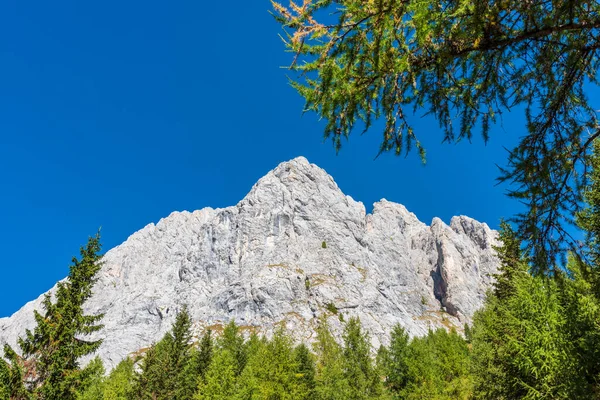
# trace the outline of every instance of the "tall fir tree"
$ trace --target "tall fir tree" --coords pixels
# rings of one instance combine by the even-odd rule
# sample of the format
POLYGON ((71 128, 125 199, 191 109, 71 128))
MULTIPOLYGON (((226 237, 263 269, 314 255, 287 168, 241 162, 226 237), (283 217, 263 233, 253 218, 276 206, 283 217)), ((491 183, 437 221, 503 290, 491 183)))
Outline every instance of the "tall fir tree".
POLYGON ((329 329, 326 319, 322 317, 317 328, 317 340, 314 344, 317 359, 316 368, 316 385, 315 390, 317 399, 324 400, 344 400, 349 399, 350 387, 347 377, 344 370, 344 361, 343 350, 332 335, 329 329))
MULTIPOLYGON (((86 336, 98 331, 103 327, 99 323, 103 315, 84 315, 83 306, 92 294, 92 288, 97 280, 96 276, 101 267, 100 242, 100 233, 88 239, 86 246, 80 249, 81 259, 73 258, 67 279, 58 283, 54 293, 55 301, 50 293, 46 295, 42 304, 44 313, 34 311, 36 326, 33 331, 27 330, 25 338, 19 338, 18 342, 24 357, 20 362, 15 352, 9 348, 5 348, 5 354, 11 361, 14 368, 22 368, 24 382, 28 392, 40 399, 59 399, 64 400, 75 399, 77 391, 83 382, 87 372, 80 370, 79 359, 94 352, 101 344, 101 340, 86 340, 86 336)), ((19 374, 15 370, 14 377, 19 374)))
POLYGON ((344 374, 349 386, 349 394, 350 398, 358 400, 365 399, 363 400, 378 398, 382 393, 383 389, 380 378, 373 364, 373 360, 370 356, 371 351, 370 340, 368 334, 362 330, 360 322, 358 318, 353 317, 347 323, 345 327, 343 337, 344 343, 343 354, 344 374))
POLYGON ((209 328, 203 335, 198 348, 193 349, 189 360, 184 369, 180 378, 181 383, 178 389, 177 396, 178 400, 191 400, 196 392, 200 381, 204 376, 212 359, 214 348, 212 333, 209 328))
POLYGON ((194 397, 195 400, 228 400, 235 399, 237 391, 236 382, 236 370, 238 363, 235 356, 227 349, 223 348, 219 348, 215 353, 212 361, 205 374, 204 378, 200 380, 197 393, 194 397))
POLYGON ((408 382, 408 348, 410 340, 409 336, 405 329, 398 324, 395 324, 391 333, 389 350, 388 351, 387 362, 385 366, 386 380, 386 385, 392 393, 398 395, 406 386, 408 382))
POLYGON ((297 396, 298 400, 310 400, 315 398, 315 388, 316 384, 315 379, 315 364, 314 357, 306 345, 302 343, 294 348, 295 372, 297 379, 297 387, 298 385, 297 396))
POLYGON ((229 352, 236 360, 235 371, 236 376, 239 376, 242 372, 246 364, 248 357, 248 350, 243 337, 239 329, 234 320, 231 320, 226 326, 223 331, 223 333, 219 341, 219 346, 229 352))
POLYGON ((586 205, 576 216, 577 225, 585 232, 586 238, 585 244, 581 242, 580 246, 585 249, 584 253, 586 258, 579 268, 584 275, 583 277, 590 281, 595 295, 600 301, 600 140, 594 140, 594 151, 590 158, 590 168, 588 171, 589 184, 584 192, 584 198, 586 205))
POLYGON ((185 384, 184 373, 185 367, 191 359, 191 319, 186 306, 177 315, 171 330, 157 343, 148 350, 143 360, 136 390, 141 399, 166 400, 173 399, 177 393, 182 391, 185 384))
POLYGON ((293 353, 292 339, 280 329, 275 332, 273 339, 263 341, 250 356, 239 380, 239 397, 243 399, 268 399, 291 400, 298 399, 300 387, 296 373, 297 366, 293 353))

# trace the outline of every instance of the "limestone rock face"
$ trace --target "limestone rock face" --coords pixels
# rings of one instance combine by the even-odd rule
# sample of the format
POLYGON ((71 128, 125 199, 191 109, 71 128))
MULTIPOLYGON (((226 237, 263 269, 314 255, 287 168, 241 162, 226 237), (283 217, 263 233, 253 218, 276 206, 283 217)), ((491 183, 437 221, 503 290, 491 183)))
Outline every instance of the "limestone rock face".
MULTIPOLYGON (((105 313, 103 330, 96 335, 105 339, 98 353, 109 369, 124 357, 157 341, 170 327, 178 310, 187 304, 199 335, 208 326, 217 331, 232 319, 245 330, 269 335, 283 323, 297 340, 312 341, 320 316, 326 316, 334 332, 339 335, 343 326, 342 320, 357 315, 371 335, 374 346, 387 342, 392 326, 399 322, 412 335, 424 335, 429 328, 463 326, 481 305, 499 263, 492 246, 497 244, 497 234, 486 225, 464 216, 454 217, 449 226, 436 217, 429 226, 421 222, 402 205, 382 200, 374 205, 373 214, 366 214, 364 205, 343 194, 334 181, 324 170, 301 157, 281 164, 256 183, 248 195, 235 206, 222 209, 207 208, 192 212, 175 212, 155 225, 151 224, 130 236, 124 243, 107 252, 92 298, 86 306, 89 313, 105 313)), ((34 326, 32 310, 40 307, 42 295, 10 317, 0 319, 0 342, 15 343, 17 336, 34 326)))

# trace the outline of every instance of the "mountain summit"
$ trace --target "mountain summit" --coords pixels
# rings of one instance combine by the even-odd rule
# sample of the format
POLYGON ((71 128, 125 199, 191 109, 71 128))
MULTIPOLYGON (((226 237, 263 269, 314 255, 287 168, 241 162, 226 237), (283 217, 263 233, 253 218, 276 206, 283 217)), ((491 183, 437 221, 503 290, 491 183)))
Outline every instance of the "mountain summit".
MULTIPOLYGON (((234 206, 221 209, 207 208, 192 212, 175 212, 155 224, 150 224, 132 235, 122 244, 107 252, 93 296, 85 308, 90 313, 105 313, 103 330, 97 335, 105 340, 98 352, 109 369, 124 357, 157 341, 170 327, 178 310, 187 305, 198 333, 209 327, 217 332, 233 318, 244 330, 270 334, 282 324, 297 340, 312 341, 320 317, 327 318, 334 332, 340 334, 344 320, 357 315, 377 346, 388 341, 388 335, 394 324, 399 323, 412 335, 424 335, 429 328, 463 326, 481 305, 499 265, 492 246, 497 244, 497 233, 484 224, 463 216, 453 217, 449 226, 436 217, 428 227, 402 205, 382 200, 374 204, 373 214, 367 214, 364 205, 343 194, 331 176, 302 157, 281 164, 258 181, 244 199, 234 206)), ((34 326, 32 310, 40 307, 43 295, 8 318, 0 318, 0 342, 15 343, 17 336, 34 326)))

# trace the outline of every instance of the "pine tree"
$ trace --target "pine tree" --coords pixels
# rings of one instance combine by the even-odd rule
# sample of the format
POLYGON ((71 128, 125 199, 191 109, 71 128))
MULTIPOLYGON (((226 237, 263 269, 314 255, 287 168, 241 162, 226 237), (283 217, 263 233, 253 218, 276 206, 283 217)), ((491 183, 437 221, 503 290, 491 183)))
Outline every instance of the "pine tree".
POLYGON ((198 391, 194 397, 195 400, 229 400, 234 398, 237 390, 236 385, 236 370, 238 362, 228 349, 220 348, 215 353, 212 361, 206 372, 205 377, 200 380, 198 391))
POLYGON ((156 399, 171 399, 184 390, 186 382, 184 375, 186 366, 191 358, 191 319, 186 306, 177 315, 171 330, 157 343, 149 349, 143 361, 137 387, 138 394, 143 398, 156 399))
POLYGON ((102 361, 99 357, 95 357, 82 371, 82 382, 78 390, 77 397, 78 400, 95 399, 102 399, 102 388, 105 372, 106 372, 102 361))
POLYGON ((397 324, 393 328, 391 335, 386 368, 386 385, 392 393, 399 394, 406 386, 408 382, 408 347, 410 339, 404 328, 397 324))
MULTIPOLYGON (((23 354, 23 360, 19 363, 15 352, 9 348, 5 348, 5 354, 12 362, 12 368, 23 368, 26 388, 38 398, 67 400, 74 399, 85 375, 80 369, 78 359, 93 352, 101 345, 101 340, 84 340, 85 336, 96 332, 102 328, 98 323, 103 315, 84 315, 83 305, 92 296, 92 289, 101 266, 100 237, 99 233, 93 237, 90 237, 86 246, 80 249, 81 259, 73 258, 67 279, 58 283, 54 293, 55 301, 53 301, 51 293, 46 295, 42 304, 44 312, 33 311, 37 325, 33 331, 27 330, 25 338, 19 338, 18 342, 23 354)), ((14 371, 14 376, 19 376, 18 371, 14 371)))
POLYGON ((104 382, 103 389, 103 400, 129 400, 133 397, 135 381, 135 372, 133 359, 127 358, 120 362, 110 374, 104 382))
POLYGON ((4 374, 4 382, 5 390, 8 394, 8 398, 12 400, 27 400, 33 398, 32 394, 25 387, 26 366, 27 366, 26 361, 13 350, 9 345, 5 344, 4 349, 4 354, 10 364, 3 363, 3 366, 8 369, 4 374))
POLYGON ((345 374, 344 367, 343 349, 335 340, 330 331, 325 319, 321 319, 317 331, 317 342, 314 344, 317 358, 316 370, 316 374, 315 378, 316 382, 316 397, 320 400, 344 400, 349 399, 350 387, 345 374))
POLYGON ((296 380, 296 384, 298 388, 297 393, 297 400, 312 400, 315 396, 315 388, 316 384, 315 379, 315 364, 314 357, 306 345, 300 343, 294 350, 294 356, 296 368, 295 367, 296 380))
POLYGON ((498 299, 503 300, 512 295, 515 289, 514 287, 515 275, 527 273, 530 265, 524 259, 521 248, 521 242, 512 228, 505 220, 500 222, 499 239, 501 243, 499 246, 493 246, 500 261, 499 273, 494 275, 494 294, 498 299))
POLYGON ((588 171, 589 184, 584 192, 585 208, 576 214, 576 221, 578 226, 585 232, 586 237, 585 246, 582 242, 581 245, 585 250, 586 260, 579 267, 585 278, 590 281, 593 290, 597 298, 600 300, 600 140, 594 140, 594 151, 590 159, 590 168, 588 171))
POLYGON ((181 383, 178 390, 177 395, 177 400, 191 400, 194 394, 197 390, 199 381, 203 378, 211 362, 213 354, 214 347, 211 330, 209 328, 203 335, 198 349, 195 348, 191 350, 191 356, 182 373, 181 377, 179 378, 181 383))
POLYGON ((234 319, 227 324, 219 341, 219 346, 228 351, 234 357, 236 362, 235 371, 236 376, 239 376, 243 370, 247 362, 248 354, 244 339, 239 330, 239 327, 236 325, 234 319))
POLYGON ((239 397, 251 399, 273 399, 288 400, 297 399, 301 388, 298 384, 296 373, 297 366, 293 354, 292 339, 281 330, 276 331, 272 339, 263 341, 252 353, 239 379, 239 397))
POLYGON ((9 399, 9 390, 8 385, 10 377, 10 370, 8 365, 4 359, 0 358, 0 399, 9 399))
POLYGON ((135 388, 136 398, 142 400, 164 400, 168 399, 168 384, 171 364, 170 355, 172 336, 167 334, 158 342, 152 345, 146 352, 141 363, 140 369, 140 373, 137 377, 135 388))
POLYGON ((343 352, 344 364, 344 373, 350 389, 349 396, 354 399, 369 399, 376 398, 381 395, 382 391, 381 381, 375 370, 370 354, 371 350, 370 341, 368 334, 362 331, 360 321, 356 318, 351 318, 347 323, 345 327, 343 336, 344 344, 343 352))

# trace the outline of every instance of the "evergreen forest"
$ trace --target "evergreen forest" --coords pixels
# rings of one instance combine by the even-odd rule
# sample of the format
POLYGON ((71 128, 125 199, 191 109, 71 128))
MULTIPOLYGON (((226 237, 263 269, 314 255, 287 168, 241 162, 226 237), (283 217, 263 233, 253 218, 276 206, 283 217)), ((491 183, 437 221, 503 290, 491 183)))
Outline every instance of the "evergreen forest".
POLYGON ((384 123, 379 153, 406 154, 414 148, 425 161, 425 151, 408 117, 415 110, 433 116, 440 124, 445 142, 469 141, 478 129, 487 143, 490 127, 513 108, 524 110, 526 119, 525 135, 508 156, 508 166, 501 168, 499 181, 510 184, 509 196, 522 202, 526 211, 500 224, 498 255, 501 266, 482 309, 476 312, 469 326, 431 330, 423 337, 410 337, 401 325, 390 331, 388 344, 376 349, 357 318, 347 318, 341 339, 336 339, 324 318, 320 319, 313 342, 299 344, 283 327, 267 338, 231 322, 222 328, 196 333, 188 309, 180 310, 169 332, 159 341, 122 361, 109 371, 98 357, 90 360, 101 343, 102 315, 86 315, 84 305, 91 296, 102 261, 100 235, 91 236, 71 265, 69 275, 44 300, 42 309, 34 313, 36 328, 22 332, 16 349, 6 344, 0 353, 0 400, 218 400, 515 399, 600 399, 600 127, 597 108, 587 100, 586 89, 598 84, 600 9, 597 1, 549 1, 509 0, 497 1, 305 0, 283 5, 273 1, 273 14, 288 34, 282 35, 288 49, 294 56, 290 69, 299 75, 290 82, 306 101, 305 109, 327 121, 324 133, 338 151, 356 126, 368 131, 378 119, 384 123))
POLYGON ((111 371, 106 371, 98 357, 85 365, 79 359, 93 353, 102 342, 85 340, 87 336, 102 329, 102 315, 84 315, 83 304, 91 295, 96 274, 101 266, 100 235, 91 237, 78 258, 74 258, 68 278, 59 283, 54 298, 47 294, 41 312, 35 312, 36 327, 19 339, 19 352, 6 344, 0 364, 0 398, 15 400, 38 399, 182 399, 315 399, 319 400, 368 399, 599 399, 600 394, 600 146, 598 142, 590 171, 590 186, 585 190, 586 207, 576 215, 577 224, 585 233, 589 248, 585 260, 568 253, 566 265, 557 265, 552 274, 539 274, 526 256, 521 241, 508 223, 502 221, 498 251, 501 267, 483 308, 475 313, 472 326, 465 325, 460 331, 440 329, 412 339, 400 325, 390 333, 388 346, 372 349, 369 333, 362 330, 359 319, 351 318, 346 322, 341 342, 335 339, 323 317, 320 321, 315 342, 308 344, 298 343, 282 328, 269 338, 241 329, 232 321, 219 332, 206 330, 200 338, 193 338, 191 318, 186 307, 179 312, 171 329, 160 341, 123 360, 111 371))

